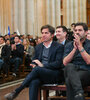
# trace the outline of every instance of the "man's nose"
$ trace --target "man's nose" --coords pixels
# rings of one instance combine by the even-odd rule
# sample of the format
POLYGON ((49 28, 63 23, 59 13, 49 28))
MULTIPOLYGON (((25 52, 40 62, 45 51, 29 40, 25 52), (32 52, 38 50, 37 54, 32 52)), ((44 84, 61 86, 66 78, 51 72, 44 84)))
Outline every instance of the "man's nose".
POLYGON ((43 33, 43 36, 45 36, 45 33, 43 33))
POLYGON ((74 34, 79 35, 79 33, 77 32, 74 34))

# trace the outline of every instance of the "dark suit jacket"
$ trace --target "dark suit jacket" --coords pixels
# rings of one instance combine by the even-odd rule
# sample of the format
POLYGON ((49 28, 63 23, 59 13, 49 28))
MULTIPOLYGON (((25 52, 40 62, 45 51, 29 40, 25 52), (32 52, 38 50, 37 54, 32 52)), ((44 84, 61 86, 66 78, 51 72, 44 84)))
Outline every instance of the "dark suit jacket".
POLYGON ((68 43, 71 41, 66 39, 64 46, 68 43))
POLYGON ((1 57, 4 61, 5 62, 9 62, 10 57, 11 53, 11 47, 7 45, 4 45, 2 49, 1 56, 1 57))
MULTIPOLYGON (((66 38, 65 43, 63 46, 65 47, 66 44, 70 42, 71 41, 67 39, 66 38)), ((63 69, 65 67, 62 63, 61 68, 63 69)), ((59 40, 56 41, 59 43, 59 40)), ((60 42, 60 44, 61 44, 61 43, 60 42)))
MULTIPOLYGON (((48 59, 48 63, 46 64, 44 64, 45 69, 46 68, 55 70, 56 69, 60 69, 60 67, 62 63, 63 53, 64 49, 63 45, 58 43, 54 41, 53 41, 49 50, 49 54, 48 57, 49 55, 48 59)), ((43 47, 44 47, 43 43, 40 44, 35 47, 35 55, 33 59, 33 60, 37 59, 42 62, 42 57, 43 47)))
POLYGON ((18 44, 17 46, 16 44, 16 50, 11 51, 12 58, 17 58, 18 57, 22 59, 23 59, 24 51, 24 46, 22 44, 18 44))

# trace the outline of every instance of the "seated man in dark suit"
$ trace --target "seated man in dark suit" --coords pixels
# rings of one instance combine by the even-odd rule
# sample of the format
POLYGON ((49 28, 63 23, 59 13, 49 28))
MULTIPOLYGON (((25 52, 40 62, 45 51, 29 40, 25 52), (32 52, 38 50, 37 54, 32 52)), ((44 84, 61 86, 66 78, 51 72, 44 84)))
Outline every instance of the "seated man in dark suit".
POLYGON ((59 83, 60 81, 60 77, 61 73, 60 73, 62 61, 63 53, 63 45, 58 43, 54 41, 52 41, 54 36, 55 29, 51 26, 49 25, 45 25, 44 27, 43 25, 41 29, 42 37, 43 42, 36 46, 35 49, 35 55, 33 59, 32 64, 29 64, 33 67, 32 72, 31 71, 20 86, 19 88, 15 89, 16 90, 10 93, 5 95, 5 98, 8 100, 13 100, 25 87, 29 86, 29 97, 30 99, 28 100, 38 100, 38 88, 43 84, 52 84, 59 83))
POLYGON ((5 42, 5 38, 2 36, 0 36, 0 69, 3 70, 4 75, 5 73, 6 75, 9 67, 9 62, 11 51, 10 45, 9 47, 5 42))
POLYGON ((7 76, 9 68, 10 68, 10 61, 11 49, 10 45, 6 44, 8 43, 6 42, 10 40, 5 40, 5 44, 2 49, 1 56, 2 60, 4 61, 3 66, 2 70, 3 68, 3 73, 7 75, 4 76, 7 76))
MULTIPOLYGON (((70 42, 70 40, 68 40, 67 36, 68 30, 65 26, 57 26, 56 29, 56 34, 57 42, 60 43, 65 46, 68 42, 70 42)), ((66 96, 66 91, 57 91, 58 96, 59 95, 66 96)), ((62 65, 63 68, 62 77, 63 83, 62 81, 63 85, 65 83, 64 74, 64 65, 62 65)))
POLYGON ((0 68, 1 70, 4 62, 1 56, 2 52, 2 49, 5 44, 5 40, 3 36, 0 36, 0 68))
POLYGON ((88 32, 88 28, 86 24, 84 23, 77 23, 75 24, 74 37, 74 41, 70 42, 67 44, 66 45, 64 51, 64 56, 63 63, 65 66, 65 80, 67 88, 67 100, 85 100, 84 95, 83 87, 86 86, 90 85, 90 40, 86 39, 87 34, 88 32))

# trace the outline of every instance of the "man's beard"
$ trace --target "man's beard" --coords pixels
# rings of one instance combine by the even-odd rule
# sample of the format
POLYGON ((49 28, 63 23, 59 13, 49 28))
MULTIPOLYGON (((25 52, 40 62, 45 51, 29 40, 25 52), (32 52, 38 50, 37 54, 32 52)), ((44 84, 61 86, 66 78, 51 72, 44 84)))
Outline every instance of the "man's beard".
POLYGON ((80 37, 80 41, 84 40, 86 37, 86 35, 82 36, 81 37, 79 33, 76 34, 80 37))
POLYGON ((82 37, 80 37, 80 41, 84 40, 86 37, 86 35, 82 37))

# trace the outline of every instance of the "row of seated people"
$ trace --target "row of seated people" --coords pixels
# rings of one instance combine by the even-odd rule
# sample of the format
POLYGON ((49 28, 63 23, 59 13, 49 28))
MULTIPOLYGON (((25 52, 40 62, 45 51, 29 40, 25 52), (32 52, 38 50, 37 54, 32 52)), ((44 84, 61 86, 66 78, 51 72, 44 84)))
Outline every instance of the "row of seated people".
MULTIPOLYGON (((12 37, 11 35, 11 39, 9 35, 5 35, 4 37, 2 36, 0 36, 1 53, 0 54, 1 54, 0 58, 1 56, 0 61, 0 69, 4 71, 2 72, 7 74, 9 69, 10 69, 11 72, 12 68, 11 64, 12 65, 13 63, 14 67, 13 74, 15 77, 20 64, 22 64, 23 58, 23 54, 25 54, 25 66, 29 67, 31 61, 34 54, 34 47, 37 46, 35 45, 41 43, 42 42, 42 38, 41 37, 37 39, 36 40, 36 41, 31 37, 29 35, 26 37, 25 37, 21 35, 22 36, 17 36, 16 31, 12 37)), ((58 34, 55 36, 54 36, 53 40, 60 42, 60 43, 64 44, 64 42, 62 43, 62 41, 63 41, 67 38, 67 34, 68 35, 68 39, 66 40, 65 44, 69 41, 73 39, 73 35, 72 35, 73 33, 69 31, 69 33, 66 27, 63 26, 61 27, 58 27, 55 29, 60 28, 62 29, 63 28, 63 31, 64 29, 66 33, 63 37, 63 35, 58 35, 58 34)))
MULTIPOLYGON (((38 44, 42 42, 42 38, 41 37, 35 40, 37 40, 35 43, 35 41, 31 36, 30 39, 28 35, 28 38, 23 37, 23 39, 21 35, 20 37, 18 36, 17 35, 15 31, 14 38, 11 38, 10 40, 10 35, 8 38, 8 35, 5 35, 5 40, 4 37, 1 36, 0 39, 0 43, 2 51, 1 53, 0 66, 0 70, 2 67, 4 73, 8 73, 8 68, 12 69, 10 68, 10 64, 13 64, 17 67, 13 67, 15 68, 13 74, 15 76, 20 64, 21 64, 23 60, 22 61, 23 57, 23 46, 24 46, 25 62, 25 66, 29 67, 30 64, 33 56, 34 54, 34 48, 36 45, 37 44, 38 44), (19 44, 19 45, 15 47, 15 44, 19 44), (16 47, 18 49, 15 51, 16 47), (21 44, 23 45, 21 48, 21 44), (4 47, 2 50, 3 45, 4 47), (14 50, 15 52, 13 52, 14 50), (15 58, 17 59, 14 59, 15 58)), ((68 42, 72 40, 73 40, 73 32, 69 30, 64 26, 57 26, 56 29, 56 36, 54 36, 53 40, 57 41, 62 44, 64 45, 68 42), (66 32, 65 34, 61 34, 60 31, 62 31, 62 29, 66 32)), ((90 30, 88 30, 87 39, 90 39, 90 30)))
POLYGON ((11 75, 16 76, 17 73, 20 65, 21 64, 23 63, 23 57, 25 53, 25 60, 26 66, 29 66, 29 62, 30 63, 34 53, 34 47, 35 46, 31 45, 33 41, 34 40, 30 40, 30 41, 28 44, 26 40, 28 39, 23 39, 23 43, 20 43, 20 38, 17 34, 14 39, 15 40, 10 41, 9 39, 5 40, 6 39, 2 36, 0 36, 0 71, 7 75, 8 74, 8 70, 12 71, 10 70, 12 70, 13 74, 11 75), (14 65, 14 69, 12 69, 12 65, 14 65))
POLYGON ((15 99, 24 88, 29 87, 29 100, 38 100, 38 90, 41 85, 46 84, 58 84, 64 82, 65 82, 67 89, 67 100, 85 100, 84 96, 84 92, 83 87, 90 85, 90 45, 90 39, 89 41, 86 37, 88 32, 88 28, 86 24, 81 22, 80 23, 76 23, 74 29, 74 37, 73 41, 68 41, 66 37, 67 32, 65 26, 57 26, 56 31, 56 36, 59 42, 53 41, 54 34, 55 32, 55 28, 50 25, 45 25, 41 27, 42 39, 43 40, 42 43, 41 43, 35 47, 35 52, 34 56, 30 65, 33 68, 31 72, 27 75, 25 79, 20 86, 10 93, 6 94, 5 97, 7 100, 11 100, 15 99), (62 37, 66 38, 64 39, 60 38, 62 37), (63 41, 60 40, 62 39, 63 41))

